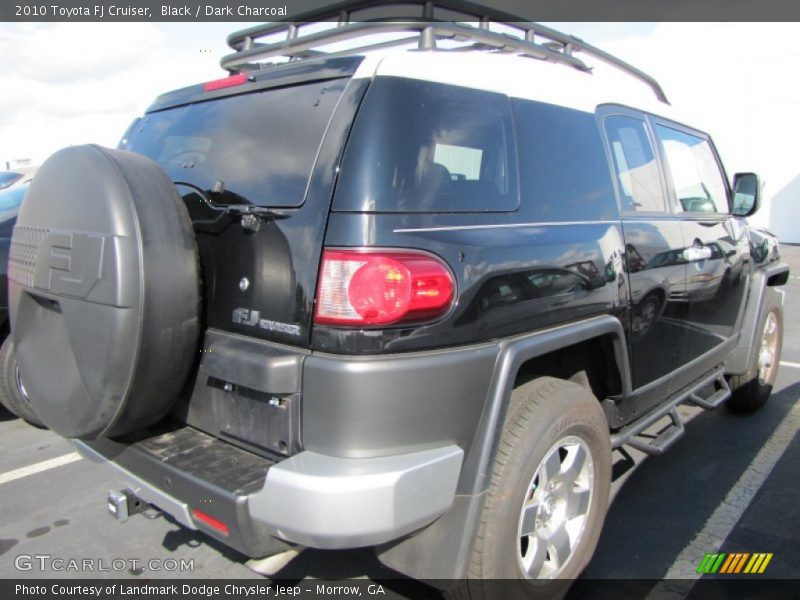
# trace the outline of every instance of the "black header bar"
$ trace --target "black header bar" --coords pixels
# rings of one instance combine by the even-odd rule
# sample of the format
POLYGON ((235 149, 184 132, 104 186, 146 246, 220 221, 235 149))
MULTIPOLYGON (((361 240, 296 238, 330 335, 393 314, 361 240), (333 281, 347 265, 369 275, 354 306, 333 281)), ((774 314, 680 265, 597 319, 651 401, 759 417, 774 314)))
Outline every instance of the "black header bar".
MULTIPOLYGON (((33 22, 80 21, 87 22, 152 21, 190 22, 217 21, 259 21, 292 20, 299 15, 338 3, 330 0, 56 0, 4 0, 0 5, 0 21, 17 22, 33 22)), ((800 4, 794 0, 711 0, 700 2, 693 0, 480 0, 476 3, 519 16, 526 21, 747 21, 800 21, 800 4)))

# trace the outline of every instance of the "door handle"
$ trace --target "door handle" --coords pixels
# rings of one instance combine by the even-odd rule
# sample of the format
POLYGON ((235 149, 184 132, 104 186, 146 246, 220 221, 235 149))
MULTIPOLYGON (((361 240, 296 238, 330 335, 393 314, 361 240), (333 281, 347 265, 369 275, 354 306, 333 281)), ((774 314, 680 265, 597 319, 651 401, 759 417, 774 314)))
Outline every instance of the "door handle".
POLYGON ((691 246, 691 247, 685 249, 683 253, 684 260, 688 262, 696 262, 708 259, 711 257, 712 252, 710 248, 706 247, 691 246))

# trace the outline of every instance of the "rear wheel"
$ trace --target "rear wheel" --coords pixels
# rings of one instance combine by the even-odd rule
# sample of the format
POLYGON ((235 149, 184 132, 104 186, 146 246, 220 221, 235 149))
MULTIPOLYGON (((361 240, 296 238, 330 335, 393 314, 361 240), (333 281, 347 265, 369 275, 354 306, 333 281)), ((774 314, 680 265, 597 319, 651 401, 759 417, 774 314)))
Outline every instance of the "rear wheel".
POLYGON ((608 506, 611 471, 611 451, 608 424, 597 400, 581 386, 571 382, 545 377, 524 384, 514 391, 495 460, 489 489, 470 566, 470 577, 486 579, 514 579, 529 580, 528 592, 548 596, 565 589, 565 580, 575 579, 589 562, 597 543, 608 506))
POLYGON ((745 373, 731 377, 732 395, 727 404, 731 408, 752 413, 759 409, 767 402, 777 377, 782 347, 783 327, 783 313, 779 298, 773 291, 767 290, 764 306, 757 330, 758 335, 749 366, 745 373))
POLYGON ((0 348, 0 403, 15 415, 23 419, 27 422, 38 427, 43 427, 41 420, 37 417, 30 403, 28 393, 22 381, 15 355, 13 341, 9 335, 0 348))

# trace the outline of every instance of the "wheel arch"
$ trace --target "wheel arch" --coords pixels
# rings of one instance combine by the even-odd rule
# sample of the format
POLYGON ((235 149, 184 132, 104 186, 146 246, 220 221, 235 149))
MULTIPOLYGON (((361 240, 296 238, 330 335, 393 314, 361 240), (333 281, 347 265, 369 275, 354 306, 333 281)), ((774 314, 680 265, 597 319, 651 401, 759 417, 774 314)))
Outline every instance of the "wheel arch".
POLYGON ((761 319, 765 296, 769 293, 783 293, 773 288, 786 284, 790 270, 788 264, 779 262, 754 271, 752 276, 745 309, 741 318, 739 339, 736 346, 726 362, 725 369, 728 375, 740 375, 746 372, 751 361, 756 337, 760 332, 755 331, 761 319))
MULTIPOLYGON (((624 329, 619 319, 610 315, 603 315, 567 325, 557 327, 544 331, 503 341, 500 346, 483 413, 471 447, 465 458, 457 493, 469 495, 479 494, 486 490, 488 478, 487 466, 493 460, 512 392, 517 384, 530 378, 525 375, 527 368, 543 357, 594 340, 608 339, 613 349, 613 361, 619 380, 619 393, 624 396, 632 392, 630 365, 624 329)), ((534 375, 553 375, 545 371, 534 375)))

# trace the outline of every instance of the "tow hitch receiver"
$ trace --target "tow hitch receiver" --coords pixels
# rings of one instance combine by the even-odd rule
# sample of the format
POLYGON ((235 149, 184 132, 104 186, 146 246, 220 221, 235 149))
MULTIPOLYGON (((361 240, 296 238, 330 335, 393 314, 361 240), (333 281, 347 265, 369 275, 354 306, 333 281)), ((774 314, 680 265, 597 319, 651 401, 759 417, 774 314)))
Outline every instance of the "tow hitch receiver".
POLYGON ((128 517, 148 510, 152 508, 149 504, 136 497, 134 493, 127 489, 120 490, 122 491, 112 490, 109 491, 107 497, 107 505, 109 513, 120 522, 126 522, 128 517))

